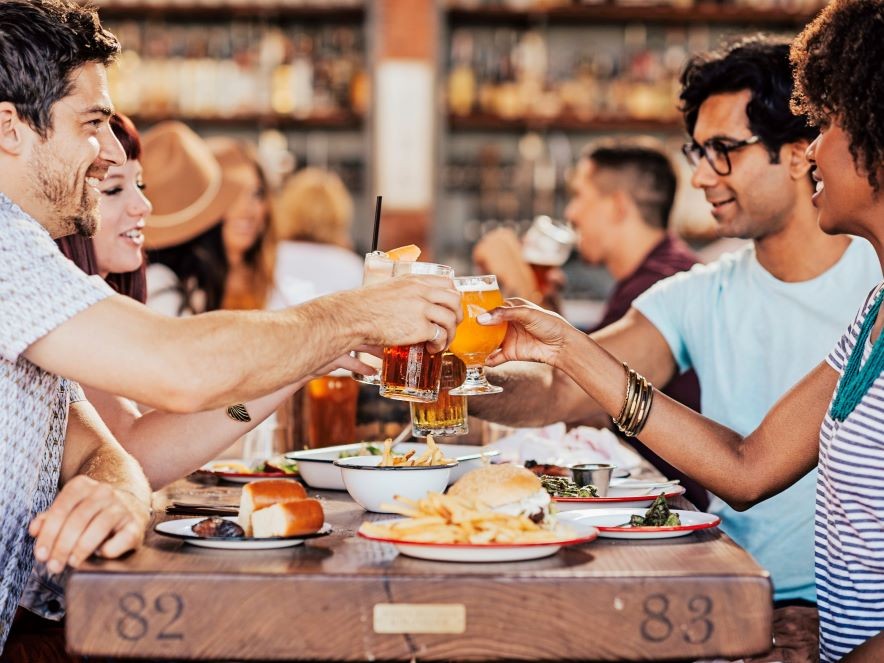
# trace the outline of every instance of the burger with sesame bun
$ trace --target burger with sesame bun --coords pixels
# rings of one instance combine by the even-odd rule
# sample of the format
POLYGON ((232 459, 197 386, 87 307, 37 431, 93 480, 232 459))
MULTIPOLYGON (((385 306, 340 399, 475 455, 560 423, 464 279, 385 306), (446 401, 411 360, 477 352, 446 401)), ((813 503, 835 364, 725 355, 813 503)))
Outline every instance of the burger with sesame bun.
POLYGON ((447 494, 486 505, 494 511, 511 515, 523 515, 539 525, 550 528, 554 525, 550 512, 551 499, 538 477, 523 467, 511 464, 484 465, 466 474, 451 486, 447 494))

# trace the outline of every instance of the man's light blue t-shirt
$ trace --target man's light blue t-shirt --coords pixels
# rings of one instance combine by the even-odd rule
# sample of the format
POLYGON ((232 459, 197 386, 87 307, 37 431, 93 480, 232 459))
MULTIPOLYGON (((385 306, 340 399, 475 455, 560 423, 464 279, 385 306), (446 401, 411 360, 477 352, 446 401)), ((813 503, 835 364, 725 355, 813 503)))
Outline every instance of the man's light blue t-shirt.
MULTIPOLYGON (((700 379, 702 414, 746 436, 757 427, 778 399, 824 359, 852 320, 871 288, 883 278, 876 254, 866 240, 855 238, 839 261, 825 273, 809 281, 789 283, 778 280, 759 264, 753 245, 723 257, 711 264, 698 266, 657 283, 632 304, 664 335, 681 372, 693 368, 700 379)), ((787 490, 741 513, 714 497, 709 510, 722 518, 722 529, 772 574, 776 600, 800 598, 814 601, 813 533, 816 469, 787 490)))

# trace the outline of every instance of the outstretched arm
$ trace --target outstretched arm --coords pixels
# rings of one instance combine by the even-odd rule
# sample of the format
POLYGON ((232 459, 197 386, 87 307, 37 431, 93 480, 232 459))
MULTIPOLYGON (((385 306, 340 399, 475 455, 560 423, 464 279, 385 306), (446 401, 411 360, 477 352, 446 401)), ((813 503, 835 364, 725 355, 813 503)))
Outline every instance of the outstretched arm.
MULTIPOLYGON (((838 378, 837 373, 823 362, 778 402, 755 431, 745 438, 655 391, 651 411, 641 435, 642 442, 676 467, 687 473, 738 509, 744 509, 786 488, 812 469, 817 464, 819 430, 838 378)), ((516 359, 546 363, 564 372, 611 416, 619 415, 624 402, 627 380, 621 361, 560 318, 535 307, 518 305, 497 309, 487 315, 489 324, 504 321, 511 323, 501 350, 487 361, 492 366, 516 359)))
MULTIPOLYGON (((511 362, 488 371, 491 381, 503 387, 504 393, 471 400, 470 413, 485 419, 514 426, 540 426, 559 421, 572 422, 581 421, 604 414, 604 408, 581 388, 566 372, 542 363, 511 362)), ((615 356, 624 360, 655 384, 666 385, 676 373, 676 364, 665 338, 647 318, 635 309, 631 309, 624 318, 590 336, 597 344, 615 356)))
MULTIPOLYGON (((252 420, 248 422, 235 421, 226 414, 226 408, 190 414, 178 414, 155 410, 142 414, 130 400, 95 389, 86 389, 87 396, 120 444, 140 463, 153 489, 157 490, 195 470, 224 450, 271 415, 284 401, 307 382, 307 378, 261 398, 244 403, 252 420)), ((370 368, 345 355, 337 362, 320 370, 324 374, 338 366, 352 362, 352 368, 370 372, 370 368)))
POLYGON ((257 398, 297 381, 358 345, 405 345, 427 341, 434 352, 446 347, 461 316, 460 296, 448 278, 430 276, 404 276, 377 285, 327 296, 281 312, 245 312, 219 311, 180 320, 162 316, 128 298, 117 295, 100 301, 63 323, 27 348, 24 355, 41 368, 113 394, 118 394, 159 409, 176 412, 195 412, 257 398))

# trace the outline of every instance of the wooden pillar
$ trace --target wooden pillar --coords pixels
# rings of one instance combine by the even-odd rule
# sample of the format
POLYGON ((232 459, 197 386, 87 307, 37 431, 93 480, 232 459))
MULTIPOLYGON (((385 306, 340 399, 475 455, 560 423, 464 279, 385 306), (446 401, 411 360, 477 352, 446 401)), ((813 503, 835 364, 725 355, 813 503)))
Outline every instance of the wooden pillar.
POLYGON ((439 19, 435 0, 378 0, 372 3, 375 41, 374 130, 373 166, 375 191, 384 197, 379 248, 386 249, 412 243, 422 247, 424 260, 431 256, 430 233, 434 186, 437 58, 439 19))

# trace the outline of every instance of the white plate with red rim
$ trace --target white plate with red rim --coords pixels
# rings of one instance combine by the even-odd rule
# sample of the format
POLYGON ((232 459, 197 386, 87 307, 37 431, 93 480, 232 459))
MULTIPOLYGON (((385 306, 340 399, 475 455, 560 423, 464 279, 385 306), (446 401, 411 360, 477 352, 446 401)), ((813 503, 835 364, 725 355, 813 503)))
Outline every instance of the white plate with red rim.
MULTIPOLYGON (((634 490, 627 488, 613 489, 609 488, 607 497, 552 497, 556 507, 557 512, 565 512, 576 509, 622 507, 637 508, 650 506, 662 491, 650 494, 646 492, 636 495, 634 490)), ((667 500, 684 494, 686 489, 678 484, 665 489, 664 496, 667 500)))
POLYGON ((262 472, 249 470, 250 463, 243 459, 226 459, 213 461, 201 466, 200 471, 209 473, 227 481, 238 483, 246 483, 262 479, 297 479, 299 474, 280 471, 262 472))
POLYGON ((678 526, 662 527, 631 527, 627 524, 632 515, 644 515, 647 509, 619 508, 609 509, 589 509, 558 514, 558 520, 573 527, 580 526, 589 526, 598 529, 599 537, 625 539, 659 539, 685 536, 694 532, 715 527, 721 523, 720 519, 717 515, 696 511, 672 510, 672 513, 678 514, 682 524, 678 526))
MULTIPOLYGON (((243 537, 202 537, 193 532, 192 527, 199 522, 205 519, 204 517, 196 517, 170 520, 164 521, 155 525, 154 531, 161 535, 182 540, 191 545, 208 548, 235 550, 259 550, 292 547, 301 545, 308 539, 321 537, 330 534, 332 530, 329 524, 325 523, 319 531, 310 534, 287 537, 271 537, 265 538, 243 537)), ((224 517, 225 520, 237 521, 235 517, 224 517)))
POLYGON ((371 536, 358 531, 358 536, 372 541, 394 545, 401 554, 420 559, 435 561, 478 563, 485 562, 504 562, 533 560, 551 556, 564 547, 588 543, 596 539, 599 534, 596 528, 579 523, 567 523, 574 531, 574 535, 548 542, 525 543, 452 544, 448 543, 415 542, 371 536))

